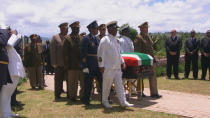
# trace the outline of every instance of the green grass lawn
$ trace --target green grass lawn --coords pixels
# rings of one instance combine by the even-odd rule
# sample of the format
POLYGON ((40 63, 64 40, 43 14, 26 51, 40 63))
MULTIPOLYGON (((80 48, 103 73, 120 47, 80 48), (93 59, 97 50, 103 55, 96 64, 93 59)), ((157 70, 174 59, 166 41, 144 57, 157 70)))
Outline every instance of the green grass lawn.
MULTIPOLYGON (((200 78, 197 80, 192 79, 192 73, 191 71, 189 78, 190 79, 186 79, 176 80, 174 78, 170 79, 165 79, 165 76, 159 77, 158 78, 158 89, 167 90, 182 92, 191 93, 197 94, 208 95, 210 96, 210 83, 209 79, 205 80, 206 81, 202 80, 199 80, 200 78)), ((145 79, 144 81, 145 87, 149 88, 149 83, 148 79, 145 79)), ((183 73, 180 73, 179 76, 181 78, 184 76, 183 73)), ((199 76, 197 77, 201 77, 201 70, 199 72, 199 76)), ((206 77, 207 79, 208 77, 208 73, 206 77)))
POLYGON ((24 117, 33 118, 80 118, 78 117, 91 118, 95 117, 102 118, 154 118, 179 118, 182 116, 177 116, 175 115, 157 112, 150 111, 141 109, 141 108, 136 107, 130 108, 125 108, 127 109, 122 108, 117 104, 113 104, 113 108, 111 109, 104 109, 101 105, 99 101, 94 100, 90 103, 93 105, 86 107, 79 101, 75 103, 71 102, 70 102, 64 97, 67 95, 62 94, 63 99, 58 102, 54 102, 54 96, 53 91, 44 90, 36 91, 28 89, 29 88, 30 88, 28 83, 23 83, 18 89, 23 92, 22 93, 17 95, 17 99, 21 101, 21 102, 25 104, 22 109, 18 108, 17 113, 24 117))
MULTIPOLYGON (((179 118, 182 116, 178 116, 170 114, 163 113, 144 110, 142 108, 136 107, 123 109, 117 104, 112 104, 113 108, 111 109, 105 109, 101 106, 100 102, 96 100, 92 100, 91 105, 92 106, 86 107, 79 101, 74 103, 66 99, 66 95, 62 94, 63 99, 59 101, 55 102, 54 99, 54 95, 53 91, 43 90, 38 91, 28 89, 30 88, 29 83, 23 83, 23 84, 18 87, 18 89, 23 92, 22 93, 17 95, 17 99, 23 103, 25 104, 22 108, 18 108, 17 113, 21 115, 22 116, 32 118, 77 118, 81 117, 90 118, 94 117, 103 118, 111 118, 109 117, 118 118, 173 118, 179 118)), ((158 87, 159 89, 176 91, 190 93, 200 94, 205 95, 209 95, 210 97, 210 81, 196 80, 188 79, 180 80, 170 79, 165 79, 165 77, 159 77, 158 80, 158 87)), ((148 87, 149 84, 147 79, 144 80, 145 87, 148 87)), ((183 73, 181 73, 179 77, 183 77, 183 73)), ((199 75, 200 77, 200 73, 199 71, 199 75)), ((192 77, 192 75, 189 76, 192 77)))

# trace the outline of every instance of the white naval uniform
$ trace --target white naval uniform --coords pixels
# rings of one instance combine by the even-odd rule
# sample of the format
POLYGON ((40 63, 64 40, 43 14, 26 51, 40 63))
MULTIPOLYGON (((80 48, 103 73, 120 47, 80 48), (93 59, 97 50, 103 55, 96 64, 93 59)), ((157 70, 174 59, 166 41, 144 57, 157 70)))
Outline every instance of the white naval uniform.
POLYGON ((109 34, 109 35, 102 38, 99 45, 97 54, 99 67, 104 67, 103 79, 102 92, 102 103, 104 104, 108 104, 108 98, 112 84, 114 83, 118 99, 119 99, 121 107, 126 101, 124 87, 122 81, 122 77, 121 66, 124 62, 123 58, 121 56, 120 51, 120 47, 119 40, 115 37, 114 36, 109 34))
POLYGON ((120 42, 121 49, 121 53, 128 52, 134 52, 134 46, 132 40, 128 37, 123 35, 119 40, 120 42))
MULTIPOLYGON (((120 42, 121 49, 121 53, 130 52, 134 52, 134 48, 133 41, 128 37, 123 35, 119 40, 120 42)), ((133 83, 131 86, 131 91, 134 92, 135 92, 135 87, 133 83)), ((134 83, 135 83, 135 80, 131 81, 134 83)))
POLYGON ((11 97, 17 86, 19 78, 25 76, 25 72, 23 66, 22 61, 19 54, 16 51, 13 47, 18 38, 17 36, 13 34, 8 41, 7 49, 8 53, 9 61, 8 67, 11 79, 12 79, 12 83, 8 83, 7 85, 3 85, 0 94, 0 118, 11 118, 12 116, 10 103, 11 101, 11 97))

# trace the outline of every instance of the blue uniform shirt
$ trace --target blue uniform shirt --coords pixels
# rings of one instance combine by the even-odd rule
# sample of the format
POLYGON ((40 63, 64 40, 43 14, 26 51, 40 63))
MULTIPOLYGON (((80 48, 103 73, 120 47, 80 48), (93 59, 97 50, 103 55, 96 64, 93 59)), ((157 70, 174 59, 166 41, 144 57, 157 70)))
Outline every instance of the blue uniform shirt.
POLYGON ((93 34, 89 34, 82 39, 81 48, 81 65, 82 69, 87 68, 91 70, 99 69, 98 68, 97 53, 98 45, 99 47, 99 42, 96 36, 92 35, 93 34))

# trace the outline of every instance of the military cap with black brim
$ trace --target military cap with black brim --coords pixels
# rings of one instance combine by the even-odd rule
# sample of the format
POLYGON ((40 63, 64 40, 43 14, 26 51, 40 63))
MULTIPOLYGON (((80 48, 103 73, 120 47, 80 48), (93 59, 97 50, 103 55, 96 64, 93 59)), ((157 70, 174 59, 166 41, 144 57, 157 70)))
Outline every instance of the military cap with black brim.
POLYGON ((117 26, 117 21, 112 21, 108 23, 107 24, 107 28, 113 28, 111 27, 115 28, 119 28, 118 24, 117 26))
POLYGON ((123 25, 119 28, 120 33, 121 32, 125 30, 129 29, 129 27, 128 23, 123 25))
POLYGON ((90 23, 87 27, 89 29, 94 28, 98 28, 98 24, 96 20, 94 20, 94 21, 90 23))

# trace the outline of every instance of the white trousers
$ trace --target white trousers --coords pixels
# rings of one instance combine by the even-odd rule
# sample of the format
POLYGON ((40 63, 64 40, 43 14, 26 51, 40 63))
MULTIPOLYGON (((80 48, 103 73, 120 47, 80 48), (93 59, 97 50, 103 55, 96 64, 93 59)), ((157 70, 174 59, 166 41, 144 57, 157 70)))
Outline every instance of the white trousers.
POLYGON ((15 87, 16 89, 18 83, 19 77, 15 76, 16 77, 11 77, 13 83, 8 83, 7 85, 3 85, 1 90, 0 93, 0 118, 11 118, 11 105, 10 107, 11 97, 12 95, 15 90, 15 87))
POLYGON ((102 93, 102 103, 108 103, 108 95, 109 97, 111 87, 114 81, 114 83, 115 89, 117 94, 118 100, 119 98, 120 105, 124 104, 126 100, 125 96, 125 92, 122 79, 122 73, 120 69, 105 69, 103 75, 103 83, 102 88, 103 86, 102 90, 103 88, 102 93))

